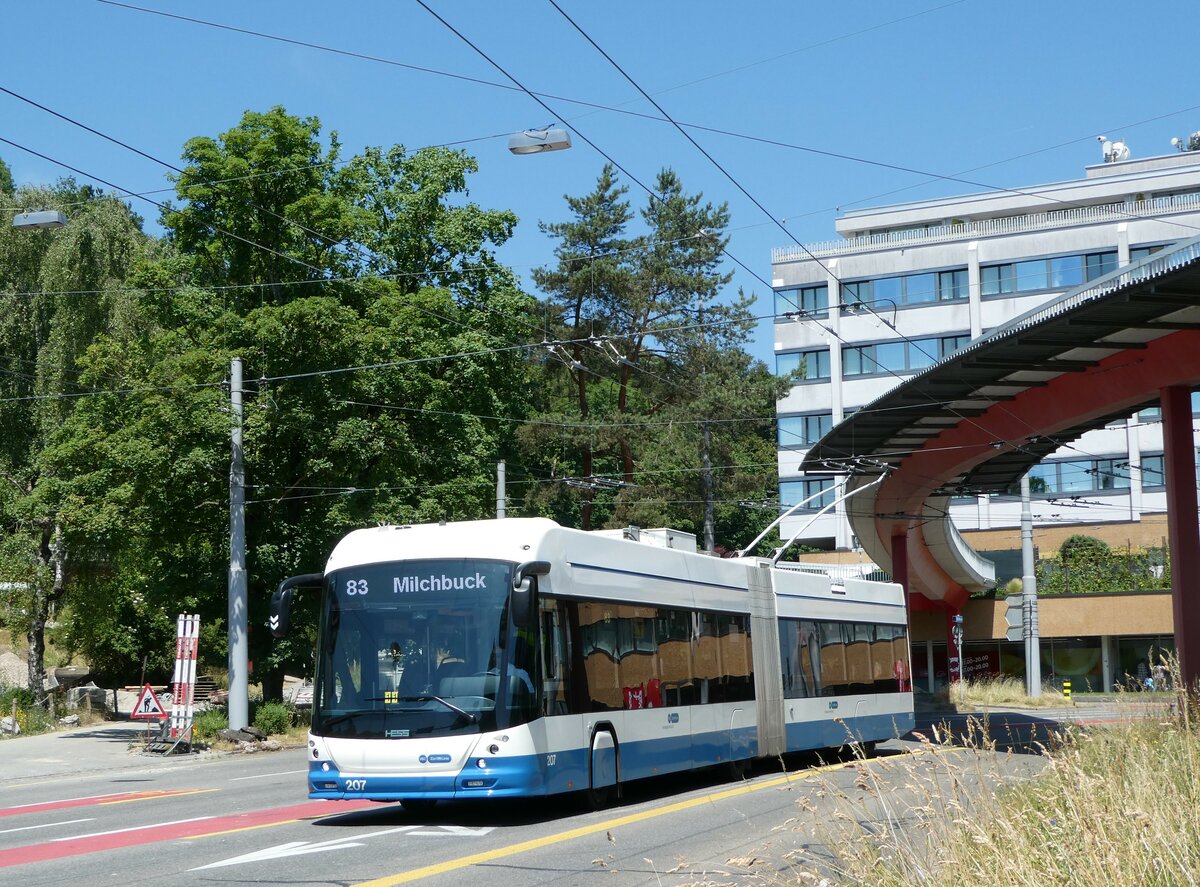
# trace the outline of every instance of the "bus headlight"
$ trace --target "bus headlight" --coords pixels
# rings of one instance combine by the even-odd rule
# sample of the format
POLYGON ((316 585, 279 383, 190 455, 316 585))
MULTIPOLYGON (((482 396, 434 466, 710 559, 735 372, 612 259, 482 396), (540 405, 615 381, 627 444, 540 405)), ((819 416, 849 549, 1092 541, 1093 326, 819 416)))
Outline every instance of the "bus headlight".
POLYGON ((488 764, 487 760, 484 758, 479 758, 476 762, 476 766, 481 769, 486 769, 488 764))

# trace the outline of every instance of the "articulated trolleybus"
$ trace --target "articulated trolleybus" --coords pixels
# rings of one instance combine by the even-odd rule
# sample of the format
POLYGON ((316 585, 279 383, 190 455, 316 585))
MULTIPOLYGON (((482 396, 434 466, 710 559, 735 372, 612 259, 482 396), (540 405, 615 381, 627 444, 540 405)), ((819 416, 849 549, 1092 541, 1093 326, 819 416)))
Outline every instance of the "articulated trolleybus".
POLYGON ((324 573, 293 577, 282 582, 272 599, 271 630, 285 634, 293 595, 302 586, 322 587, 309 748, 309 797, 393 801, 420 808, 438 800, 536 796, 579 791, 600 806, 626 781, 722 763, 738 773, 754 757, 894 738, 914 726, 906 613, 900 585, 849 579, 834 585, 827 576, 778 567, 758 558, 721 559, 696 553, 694 537, 668 530, 577 532, 545 519, 518 519, 388 527, 352 531, 333 550, 324 573))

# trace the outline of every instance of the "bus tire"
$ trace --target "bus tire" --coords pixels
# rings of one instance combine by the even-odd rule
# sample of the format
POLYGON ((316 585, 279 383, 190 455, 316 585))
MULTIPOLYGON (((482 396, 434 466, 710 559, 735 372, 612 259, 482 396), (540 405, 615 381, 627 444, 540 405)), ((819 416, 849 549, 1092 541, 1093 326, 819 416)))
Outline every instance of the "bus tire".
POLYGON ((732 759, 725 764, 725 769, 726 773, 731 780, 743 780, 749 768, 750 763, 749 759, 742 758, 740 759, 732 759))

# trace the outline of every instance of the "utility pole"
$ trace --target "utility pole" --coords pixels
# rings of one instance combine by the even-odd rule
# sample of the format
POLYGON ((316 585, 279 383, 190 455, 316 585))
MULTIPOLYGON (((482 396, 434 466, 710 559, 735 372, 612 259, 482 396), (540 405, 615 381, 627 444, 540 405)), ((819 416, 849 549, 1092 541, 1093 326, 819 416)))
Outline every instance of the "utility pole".
POLYGON ((1039 640, 1032 519, 1029 475, 1025 474, 1021 480, 1021 495, 1022 499, 1021 522, 1023 575, 1022 580, 1023 591, 1022 596, 1023 635, 1025 647, 1027 694, 1031 697, 1039 697, 1041 690, 1040 647, 1039 640))
MULTIPOLYGON (((702 487, 704 504, 703 521, 703 550, 711 555, 715 549, 714 482, 710 455, 711 435, 707 405, 702 429, 702 487)), ((702 398, 708 398, 706 375, 708 359, 704 316, 705 302, 701 293, 698 315, 701 347, 701 382, 702 398)))
POLYGON ((496 503, 496 519, 502 519, 506 517, 506 464, 505 460, 500 460, 497 464, 496 503))
POLYGON ((231 423, 230 514, 230 562, 228 582, 228 676, 229 683, 228 718, 230 729, 242 729, 248 725, 248 594, 245 561, 245 482, 242 441, 243 406, 242 363, 240 357, 231 360, 230 389, 231 423))

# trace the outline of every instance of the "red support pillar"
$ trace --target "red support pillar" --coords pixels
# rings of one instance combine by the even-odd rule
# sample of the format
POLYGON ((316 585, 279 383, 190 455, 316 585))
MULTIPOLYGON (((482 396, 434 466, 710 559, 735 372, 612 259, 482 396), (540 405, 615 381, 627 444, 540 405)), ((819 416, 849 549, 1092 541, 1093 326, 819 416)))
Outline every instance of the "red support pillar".
POLYGON ((1182 679, 1187 687, 1195 688, 1200 680, 1200 554, 1200 522, 1198 518, 1193 423, 1190 388, 1181 386, 1171 386, 1160 390, 1165 456, 1164 461, 1170 547, 1174 628, 1175 641, 1182 679))

